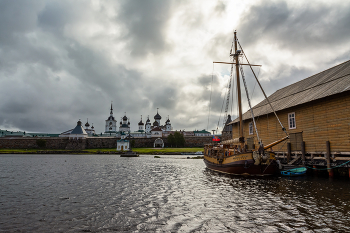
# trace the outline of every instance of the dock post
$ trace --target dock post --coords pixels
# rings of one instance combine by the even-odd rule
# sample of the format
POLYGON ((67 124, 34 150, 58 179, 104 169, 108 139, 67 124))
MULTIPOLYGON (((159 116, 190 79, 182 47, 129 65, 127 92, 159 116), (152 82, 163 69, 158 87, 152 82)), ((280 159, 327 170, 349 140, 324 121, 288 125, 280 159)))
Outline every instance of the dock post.
POLYGON ((314 164, 313 169, 313 174, 317 176, 318 175, 317 168, 314 164))
POLYGON ((287 157, 287 163, 289 163, 291 158, 291 143, 287 143, 287 154, 288 152, 287 157))
POLYGON ((326 153, 327 165, 328 173, 330 178, 333 178, 333 169, 331 169, 331 164, 330 159, 331 155, 330 148, 330 142, 328 141, 326 141, 326 145, 327 155, 326 153))
POLYGON ((302 164, 305 165, 305 159, 306 161, 305 154, 305 143, 303 140, 301 143, 302 160, 302 164))

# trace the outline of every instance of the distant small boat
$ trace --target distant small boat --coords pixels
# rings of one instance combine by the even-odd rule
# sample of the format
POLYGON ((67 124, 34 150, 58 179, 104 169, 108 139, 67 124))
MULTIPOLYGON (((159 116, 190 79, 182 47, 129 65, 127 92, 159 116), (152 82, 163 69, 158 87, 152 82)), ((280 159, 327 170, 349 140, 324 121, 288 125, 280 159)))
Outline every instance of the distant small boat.
POLYGON ((139 157, 139 153, 138 155, 137 153, 132 151, 133 150, 130 150, 126 152, 125 153, 120 155, 120 157, 139 157))
POLYGON ((305 167, 298 167, 300 168, 295 168, 287 170, 281 171, 281 175, 286 176, 301 176, 306 174, 307 168, 305 167))

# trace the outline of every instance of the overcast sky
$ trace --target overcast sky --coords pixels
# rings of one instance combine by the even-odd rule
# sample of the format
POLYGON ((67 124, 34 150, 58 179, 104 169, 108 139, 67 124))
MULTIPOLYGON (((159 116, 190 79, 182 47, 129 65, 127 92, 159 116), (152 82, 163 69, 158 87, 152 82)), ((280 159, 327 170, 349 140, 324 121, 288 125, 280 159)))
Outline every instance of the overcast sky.
MULTIPOLYGON (((113 100, 114 115, 119 122, 125 111, 132 125, 132 131, 137 130, 137 125, 142 114, 144 122, 149 114, 152 122, 158 107, 162 125, 168 115, 175 130, 207 129, 210 97, 212 91, 210 119, 208 130, 215 129, 220 118, 222 105, 230 72, 230 65, 213 65, 213 61, 228 61, 234 29, 251 63, 263 65, 255 69, 267 94, 271 94, 278 89, 350 59, 350 1, 264 1, 144 0, 103 1, 39 0, 0 0, 0 129, 17 130, 32 132, 60 133, 74 127, 80 118, 85 124, 87 118, 93 123, 97 133, 103 132, 105 121, 109 115, 110 104, 113 100)), ((263 99, 247 68, 246 76, 254 105, 263 99)), ((234 116, 237 109, 234 104, 231 112, 234 116)))

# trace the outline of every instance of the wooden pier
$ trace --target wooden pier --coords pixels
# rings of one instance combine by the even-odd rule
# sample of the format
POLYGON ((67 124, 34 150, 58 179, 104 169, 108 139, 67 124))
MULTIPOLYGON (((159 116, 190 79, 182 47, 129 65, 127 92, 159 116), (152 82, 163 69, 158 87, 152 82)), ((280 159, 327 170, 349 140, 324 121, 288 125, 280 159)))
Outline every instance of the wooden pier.
POLYGON ((311 167, 317 170, 317 168, 328 171, 329 177, 334 177, 334 169, 343 168, 348 168, 349 179, 350 177, 350 152, 331 152, 331 145, 329 141, 325 141, 327 151, 321 152, 305 152, 305 142, 302 142, 301 149, 300 151, 292 151, 290 143, 287 144, 287 152, 283 151, 275 151, 276 155, 276 158, 280 160, 283 165, 288 166, 297 165, 301 165, 311 167))

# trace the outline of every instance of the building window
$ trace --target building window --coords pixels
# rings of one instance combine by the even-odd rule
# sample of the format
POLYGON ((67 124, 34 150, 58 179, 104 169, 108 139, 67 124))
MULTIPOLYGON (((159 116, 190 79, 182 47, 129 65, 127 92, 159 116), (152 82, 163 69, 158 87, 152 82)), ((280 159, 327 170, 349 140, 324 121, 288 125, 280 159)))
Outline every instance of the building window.
POLYGON ((288 119, 289 129, 296 129, 296 123, 295 116, 295 112, 291 113, 288 114, 288 119))
POLYGON ((249 135, 252 135, 253 133, 253 122, 250 122, 249 125, 249 135))

